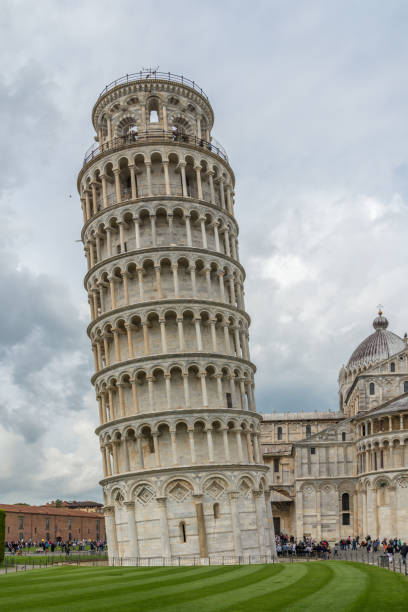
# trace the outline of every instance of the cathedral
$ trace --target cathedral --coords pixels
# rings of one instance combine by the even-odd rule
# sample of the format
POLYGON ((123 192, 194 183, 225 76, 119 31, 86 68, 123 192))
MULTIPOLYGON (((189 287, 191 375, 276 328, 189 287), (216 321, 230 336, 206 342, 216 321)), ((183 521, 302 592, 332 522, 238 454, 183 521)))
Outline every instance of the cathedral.
POLYGON ((264 414, 261 429, 264 461, 269 466, 268 481, 272 490, 272 513, 276 532, 327 540, 331 543, 350 536, 390 538, 396 536, 408 541, 408 348, 406 335, 402 338, 388 330, 388 320, 380 310, 373 322, 374 332, 361 342, 339 374, 339 412, 264 414))
POLYGON ((354 352, 339 378, 340 410, 336 413, 259 414, 256 409, 254 386, 255 365, 251 360, 249 342, 250 317, 246 311, 244 296, 245 271, 239 257, 239 228, 235 213, 235 176, 224 147, 213 137, 214 112, 208 98, 196 82, 174 74, 148 70, 122 77, 104 88, 91 111, 95 142, 86 154, 77 181, 83 216, 82 238, 87 264, 84 282, 90 309, 88 331, 94 358, 93 382, 99 409, 98 435, 102 462, 105 523, 110 560, 144 558, 233 556, 241 559, 276 554, 275 532, 333 540, 352 534, 408 537, 408 452, 408 416, 406 400, 408 393, 408 348, 404 340, 387 330, 388 323, 381 312, 374 322, 375 331, 354 352))

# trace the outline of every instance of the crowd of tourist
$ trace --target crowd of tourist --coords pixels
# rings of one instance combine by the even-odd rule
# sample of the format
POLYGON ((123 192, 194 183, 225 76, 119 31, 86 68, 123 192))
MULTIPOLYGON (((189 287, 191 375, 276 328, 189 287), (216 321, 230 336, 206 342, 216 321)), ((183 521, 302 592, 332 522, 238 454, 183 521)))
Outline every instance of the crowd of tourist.
POLYGON ((288 556, 292 555, 301 556, 320 556, 325 559, 338 556, 339 551, 353 551, 362 550, 375 553, 381 552, 388 556, 389 561, 392 561, 394 553, 399 553, 405 565, 408 552, 408 547, 406 542, 402 542, 400 538, 393 538, 380 540, 378 537, 374 539, 369 535, 362 539, 358 536, 345 538, 331 546, 327 540, 316 541, 315 539, 304 537, 297 541, 294 536, 281 533, 275 537, 277 554, 280 556, 288 556))
POLYGON ((39 541, 30 540, 6 541, 5 545, 6 552, 19 555, 26 554, 31 552, 40 553, 49 553, 62 552, 68 555, 72 552, 80 552, 84 551, 99 552, 103 552, 106 547, 106 542, 99 540, 73 540, 66 541, 60 540, 54 541, 46 539, 42 539, 39 541))

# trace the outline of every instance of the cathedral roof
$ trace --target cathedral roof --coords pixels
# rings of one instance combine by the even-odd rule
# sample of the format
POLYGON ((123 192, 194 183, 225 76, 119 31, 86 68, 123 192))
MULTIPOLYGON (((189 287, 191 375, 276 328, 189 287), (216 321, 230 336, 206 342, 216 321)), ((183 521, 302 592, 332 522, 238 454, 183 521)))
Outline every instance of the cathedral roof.
POLYGON ((348 361, 347 368, 359 367, 366 367, 386 359, 403 350, 406 346, 402 338, 392 332, 387 330, 388 324, 387 318, 382 315, 381 309, 378 315, 374 320, 373 325, 375 332, 366 338, 355 350, 348 361))

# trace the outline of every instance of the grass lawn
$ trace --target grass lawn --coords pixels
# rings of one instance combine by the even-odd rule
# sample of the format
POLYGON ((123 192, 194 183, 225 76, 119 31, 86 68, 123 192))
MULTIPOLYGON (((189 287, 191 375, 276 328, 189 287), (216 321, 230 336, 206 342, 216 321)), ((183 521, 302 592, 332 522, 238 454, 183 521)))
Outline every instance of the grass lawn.
POLYGON ((139 612, 260 612, 274 610, 296 612, 311 610, 328 612, 345 611, 408 611, 408 578, 376 567, 350 562, 331 561, 287 564, 213 567, 145 568, 80 567, 70 566, 0 576, 0 612, 30 610, 73 612, 114 610, 139 612))

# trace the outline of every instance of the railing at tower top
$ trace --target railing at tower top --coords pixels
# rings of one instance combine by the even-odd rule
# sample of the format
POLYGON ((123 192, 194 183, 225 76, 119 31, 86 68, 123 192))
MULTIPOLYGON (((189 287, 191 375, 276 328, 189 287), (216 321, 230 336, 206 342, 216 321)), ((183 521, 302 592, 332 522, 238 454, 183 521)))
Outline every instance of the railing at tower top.
POLYGON ((199 87, 197 83, 181 75, 177 75, 169 72, 162 72, 154 70, 142 70, 135 73, 125 75, 107 85, 100 93, 99 98, 118 85, 119 85, 139 80, 166 80, 176 82, 189 87, 201 94, 208 101, 208 97, 201 87, 199 87))
POLYGON ((168 131, 160 129, 157 129, 148 131, 128 134, 129 135, 115 137, 111 140, 100 145, 95 143, 86 151, 83 164, 84 165, 101 153, 115 150, 127 145, 138 143, 164 140, 189 144, 206 149, 220 157, 228 163, 228 157, 225 150, 219 142, 214 139, 210 142, 198 137, 172 131, 168 131))

